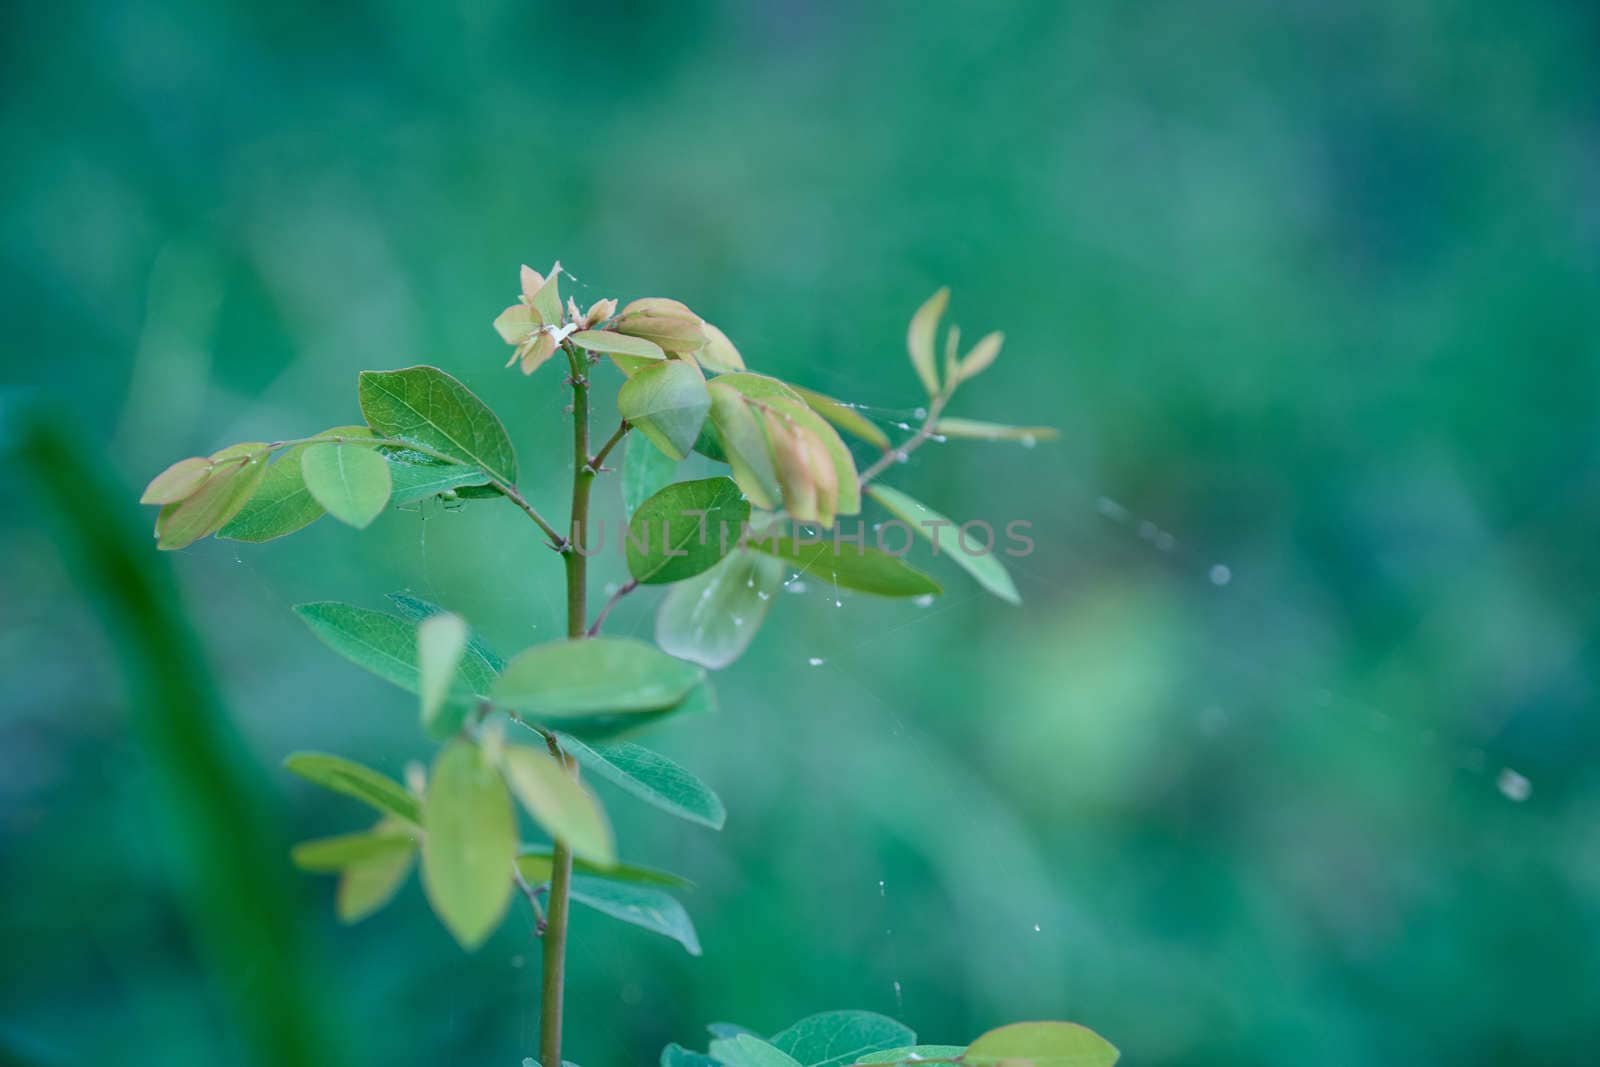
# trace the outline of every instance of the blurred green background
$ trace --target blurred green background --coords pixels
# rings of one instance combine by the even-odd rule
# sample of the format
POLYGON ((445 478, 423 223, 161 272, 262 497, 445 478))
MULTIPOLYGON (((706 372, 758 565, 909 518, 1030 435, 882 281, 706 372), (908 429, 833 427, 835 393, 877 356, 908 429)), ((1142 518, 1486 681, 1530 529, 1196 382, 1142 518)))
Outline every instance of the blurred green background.
MULTIPOLYGON (((49 483, 70 498, 93 483, 9 461, 0 541, 0 991, 0 1061, 182 1065, 250 1062, 224 985, 314 1005, 331 1064, 516 1064, 535 1047, 538 954, 524 912, 470 957, 432 919, 414 881, 387 912, 347 930, 331 919, 332 881, 287 872, 286 841, 361 827, 365 813, 278 770, 293 748, 337 751, 394 772, 428 752, 409 700, 319 647, 287 608, 309 598, 378 605, 402 587, 463 611, 506 652, 560 633, 559 574, 530 524, 507 506, 392 512, 363 535, 329 522, 265 547, 209 541, 159 562, 130 517, 138 487, 169 460, 235 441, 293 436, 354 419, 357 370, 432 361, 464 379, 512 423, 532 498, 558 514, 568 469, 559 375, 509 373, 489 320, 514 296, 517 264, 564 261, 577 297, 673 295, 724 327, 754 367, 861 402, 892 424, 918 402, 902 347, 906 317, 940 283, 969 336, 1004 328, 1007 350, 951 414, 1061 426, 1062 441, 1030 450, 971 442, 924 448, 894 481, 954 517, 1033 521, 1038 550, 1013 566, 1025 606, 990 600, 946 561, 928 561, 950 592, 932 608, 811 591, 784 598, 750 655, 719 676, 720 714, 668 725, 650 740, 718 788, 732 813, 720 836, 661 816, 606 788, 625 856, 687 873, 705 957, 587 912, 575 918, 568 1056, 587 1067, 651 1063, 665 1040, 701 1045, 704 1023, 730 1019, 766 1032, 827 1007, 871 1007, 944 1043, 1020 1017, 1075 1018, 1110 1036, 1132 1064, 1585 1063, 1600 1036, 1600 785, 1597 414, 1600 398, 1600 9, 1584 3, 561 4, 327 5, 115 1, 9 6, 0 46, 0 131, 8 145, 0 268, 7 420, 49 410, 109 484, 100 541, 173 574, 224 702, 263 828, 242 833, 269 855, 305 982, 269 967, 219 980, 181 901, 195 841, 163 799, 182 738, 158 756, 117 664, 130 630, 102 626, 111 589, 42 518, 49 483)), ((619 608, 617 629, 649 633, 651 596, 619 608)))

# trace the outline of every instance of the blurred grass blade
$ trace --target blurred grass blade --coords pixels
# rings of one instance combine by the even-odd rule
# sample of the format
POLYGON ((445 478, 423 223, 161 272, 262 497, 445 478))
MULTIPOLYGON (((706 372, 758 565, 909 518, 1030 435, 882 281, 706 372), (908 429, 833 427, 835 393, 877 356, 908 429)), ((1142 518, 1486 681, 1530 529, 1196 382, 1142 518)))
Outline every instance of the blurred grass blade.
POLYGON ((121 501, 132 497, 85 457, 92 454, 61 421, 35 415, 18 427, 16 453, 59 522, 63 555, 110 633, 128 685, 128 715, 159 787, 160 813, 175 828, 176 860, 167 871, 181 887, 187 918, 197 932, 210 973, 225 996, 246 1060, 262 1067, 330 1067, 347 1061, 342 1049, 330 1039, 318 969, 306 959, 294 895, 282 857, 284 842, 262 797, 263 778, 247 757, 207 668, 205 654, 185 620, 165 562, 153 553, 121 501))

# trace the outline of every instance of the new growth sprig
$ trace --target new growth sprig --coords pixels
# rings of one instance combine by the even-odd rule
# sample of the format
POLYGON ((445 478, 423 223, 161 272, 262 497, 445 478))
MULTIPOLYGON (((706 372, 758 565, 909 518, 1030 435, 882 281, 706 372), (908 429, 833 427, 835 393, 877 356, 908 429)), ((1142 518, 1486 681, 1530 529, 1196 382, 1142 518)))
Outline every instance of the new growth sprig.
MULTIPOLYGON (((841 588, 892 598, 940 593, 938 582, 895 555, 862 544, 841 552, 822 539, 781 532, 779 520, 828 529, 872 502, 947 553, 994 594, 1016 602, 1016 588, 998 559, 953 550, 949 520, 878 480, 929 440, 964 438, 1032 443, 1054 432, 945 416, 959 386, 993 365, 1004 339, 992 332, 961 355, 958 329, 948 329, 942 364, 933 347, 949 294, 941 289, 913 315, 906 339, 911 363, 926 392, 924 419, 898 444, 851 404, 750 370, 730 338, 679 300, 602 298, 583 311, 561 295, 559 262, 546 275, 523 266, 518 297, 493 323, 525 376, 563 355, 572 397, 572 480, 567 522, 556 524, 518 488, 518 460, 501 418, 454 377, 431 365, 359 374, 361 423, 276 442, 246 442, 176 462, 154 478, 141 499, 157 506, 157 547, 178 550, 207 536, 260 543, 298 531, 326 515, 360 530, 391 507, 437 498, 463 503, 508 501, 527 515, 566 567, 568 639, 539 644, 504 659, 459 615, 404 594, 391 595, 391 612, 326 601, 295 609, 317 638, 350 661, 416 696, 419 725, 440 746, 428 770, 414 765, 403 784, 358 763, 322 753, 297 753, 285 761, 289 771, 373 809, 369 830, 300 844, 292 857, 303 869, 337 875, 336 912, 347 923, 381 910, 419 865, 427 900, 450 933, 469 951, 491 936, 518 895, 527 901, 543 941, 540 1062, 559 1067, 568 913, 574 902, 665 936, 700 954, 695 927, 673 891, 690 888, 678 874, 621 861, 605 810, 580 773, 603 779, 666 813, 718 830, 726 819, 722 800, 691 772, 630 739, 645 728, 714 704, 707 673, 732 664, 753 640, 787 574, 808 574, 841 588), (590 493, 614 451, 631 433, 621 471, 629 580, 589 617, 590 493), (601 633, 607 614, 621 598, 653 585, 667 588, 656 613, 655 644, 601 633), (592 372, 604 358, 620 373, 617 428, 595 450, 590 434, 592 372), (755 537, 705 537, 708 528, 766 531, 755 537), (545 838, 525 841, 517 808, 545 838), (845 435, 872 451, 861 467, 845 435), (713 473, 684 478, 679 469, 689 462, 713 473)), ((715 1034, 707 1054, 669 1046, 660 1061, 669 1067, 830 1064, 903 1062, 1110 1064, 1117 1052, 1091 1032, 1065 1023, 1020 1024, 989 1033, 967 1047, 920 1046, 901 1024, 861 1011, 816 1015, 767 1040, 737 1028, 715 1034)))

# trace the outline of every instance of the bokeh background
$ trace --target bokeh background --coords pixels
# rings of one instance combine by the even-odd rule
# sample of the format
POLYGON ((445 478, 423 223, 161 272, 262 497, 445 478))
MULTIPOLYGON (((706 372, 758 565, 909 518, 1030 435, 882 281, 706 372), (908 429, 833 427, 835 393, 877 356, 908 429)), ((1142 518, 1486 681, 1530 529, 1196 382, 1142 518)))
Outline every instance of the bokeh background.
MULTIPOLYGON (((8 6, 0 48, 0 133, 7 144, 0 252, 6 423, 63 426, 77 461, 8 458, 0 533, 0 1061, 185 1065, 266 1062, 226 990, 304 1007, 328 1064, 516 1064, 535 1047, 538 949, 520 912, 475 956, 458 951, 411 884, 387 912, 348 930, 331 919, 331 882, 288 872, 287 841, 361 827, 366 813, 277 769, 288 750, 328 749, 392 771, 428 753, 410 702, 317 646, 288 606, 407 589, 463 611, 505 652, 560 633, 559 573, 514 509, 485 505, 392 512, 363 535, 329 522, 263 547, 210 541, 158 561, 133 497, 173 457, 352 421, 357 370, 433 361, 466 380, 513 424, 530 496, 558 514, 568 472, 559 375, 509 373, 489 320, 514 296, 516 266, 564 261, 577 297, 674 295, 723 326, 755 367, 862 403, 889 425, 918 403, 903 351, 904 320, 941 283, 969 337, 1004 328, 1006 352, 951 413, 1062 428, 1057 444, 928 446, 896 483, 956 517, 1033 521, 1038 550, 1013 565, 1024 607, 989 600, 946 561, 927 561, 950 591, 932 607, 811 591, 784 597, 750 655, 719 676, 720 713, 668 725, 651 740, 718 788, 732 812, 722 835, 673 821, 605 789, 626 856, 685 872, 705 955, 583 912, 575 920, 568 1056, 587 1067, 651 1063, 666 1040, 697 1044, 716 1019, 770 1031, 813 1011, 853 1005, 898 1015, 931 1041, 957 1041, 1019 1017, 1075 1018, 1112 1037, 1131 1064, 1586 1063, 1600 1035, 1600 786, 1597 403, 1600 398, 1600 9, 1587 3, 618 3, 410 5, 113 0, 8 6), (174 811, 172 780, 201 780, 216 748, 265 814, 236 834, 272 858, 257 901, 293 939, 289 965, 219 976, 189 883, 210 804, 174 811), (99 547, 177 582, 191 651, 128 688, 157 622, 107 603, 133 571, 97 568, 53 516, 76 507, 99 547), (186 663, 220 679, 210 747, 188 747, 156 690, 186 663)), ((249 909, 214 897, 197 906, 223 939, 248 944, 249 909)), ((649 633, 651 597, 619 608, 617 628, 649 633)))

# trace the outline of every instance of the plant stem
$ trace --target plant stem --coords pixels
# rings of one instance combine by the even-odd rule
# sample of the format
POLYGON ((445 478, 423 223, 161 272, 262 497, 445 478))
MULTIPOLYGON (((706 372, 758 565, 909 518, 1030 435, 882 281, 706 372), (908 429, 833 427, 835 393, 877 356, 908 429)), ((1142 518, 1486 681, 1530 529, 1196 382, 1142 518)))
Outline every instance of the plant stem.
MULTIPOLYGON (((587 533, 590 491, 597 472, 589 451, 589 389, 585 365, 572 346, 564 343, 570 365, 574 401, 573 456, 574 465, 570 531, 562 550, 566 568, 568 636, 580 640, 587 632, 586 569, 587 533)), ((557 837, 553 842, 552 867, 544 941, 544 967, 541 1013, 541 1036, 540 1057, 544 1067, 561 1067, 562 1018, 565 980, 565 954, 568 926, 572 855, 564 841, 557 837)), ((552 754, 576 777, 576 766, 551 734, 547 739, 552 754)))
POLYGON ((882 456, 859 475, 859 484, 864 487, 894 463, 901 462, 931 437, 938 417, 949 398, 952 388, 947 388, 931 401, 927 416, 922 425, 913 436, 899 446, 885 451, 882 456))

